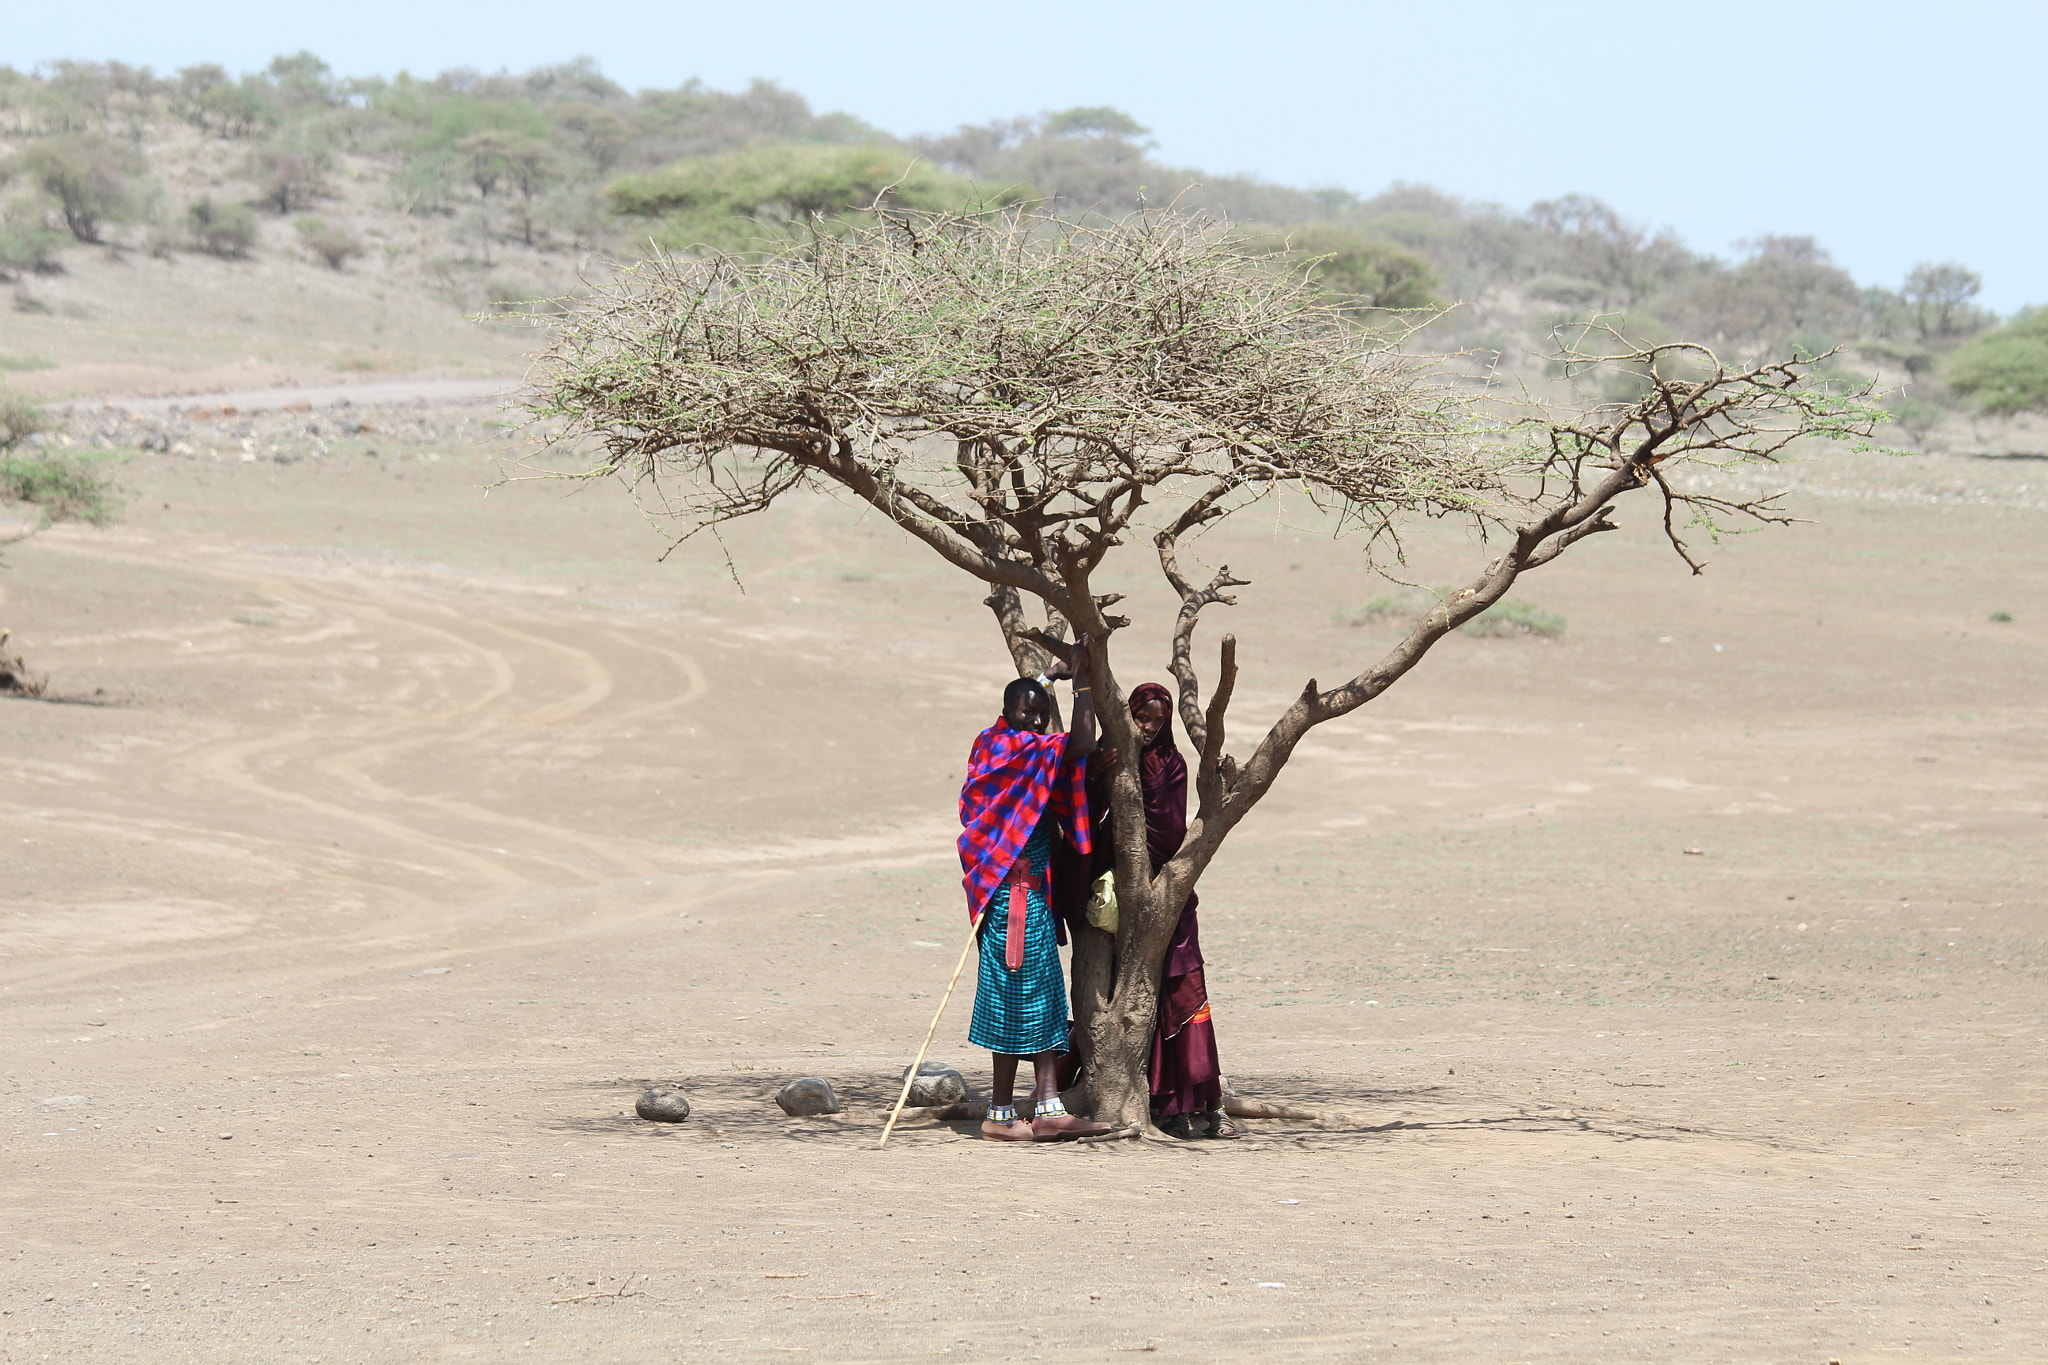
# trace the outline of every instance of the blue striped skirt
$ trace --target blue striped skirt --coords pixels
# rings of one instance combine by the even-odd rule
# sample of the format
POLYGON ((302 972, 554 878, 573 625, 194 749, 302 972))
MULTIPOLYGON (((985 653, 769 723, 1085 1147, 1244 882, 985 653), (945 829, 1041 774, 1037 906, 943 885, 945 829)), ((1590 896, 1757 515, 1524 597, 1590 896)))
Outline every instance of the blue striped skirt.
MULTIPOLYGON (((1055 923, 1044 893, 1028 891, 1023 960, 1017 972, 1009 971, 1006 961, 1010 894, 1007 886, 998 886, 983 916, 979 937, 979 964, 974 1011, 968 1037, 970 1044, 1001 1054, 1023 1056, 1066 1051, 1069 1016, 1064 974, 1059 955, 1055 923)), ((1043 820, 1020 853, 1044 882, 1049 864, 1051 823, 1043 820)))

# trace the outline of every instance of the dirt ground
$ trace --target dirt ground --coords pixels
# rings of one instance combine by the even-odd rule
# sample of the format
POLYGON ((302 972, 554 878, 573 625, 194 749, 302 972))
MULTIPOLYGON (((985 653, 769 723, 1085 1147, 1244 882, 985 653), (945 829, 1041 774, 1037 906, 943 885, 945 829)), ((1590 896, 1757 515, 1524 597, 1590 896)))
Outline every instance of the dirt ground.
MULTIPOLYGON (((1224 1063, 1241 1091, 1318 1110, 1320 1120, 1254 1122, 1241 1142, 1008 1147, 926 1120, 875 1151, 880 1118, 966 930, 951 842, 961 762, 1005 675, 980 596, 853 511, 819 501, 728 536, 744 595, 710 545, 671 558, 615 491, 525 485, 484 494, 481 452, 249 462, 155 455, 128 466, 129 513, 115 529, 61 528, 7 552, 0 622, 52 681, 53 700, 0 702, 0 1362, 1092 1359, 1793 1362, 2048 1358, 2043 873, 2048 867, 2048 465, 2012 459, 1831 457, 1799 473, 1802 526, 1723 545, 1697 580, 1654 544, 1648 510, 1528 581, 1527 596, 1570 620, 1562 641, 1453 639, 1382 703, 1315 736, 1203 885, 1204 932, 1224 1063), (786 1120, 768 1097, 801 1075, 830 1077, 849 1105, 840 1117, 786 1120), (696 1114, 678 1127, 634 1119, 633 1097, 652 1080, 684 1089, 696 1114)), ((1235 733, 1246 736, 1304 682, 1361 666, 1392 630, 1345 620, 1373 592, 1352 551, 1266 519, 1204 544, 1253 583, 1233 615, 1246 665, 1235 733)), ((1125 684, 1159 673, 1158 592, 1136 582, 1125 684)), ((1482 557, 1447 535, 1418 544, 1417 579, 1444 582, 1482 557)), ((957 998, 934 1054, 985 1077, 957 998)))

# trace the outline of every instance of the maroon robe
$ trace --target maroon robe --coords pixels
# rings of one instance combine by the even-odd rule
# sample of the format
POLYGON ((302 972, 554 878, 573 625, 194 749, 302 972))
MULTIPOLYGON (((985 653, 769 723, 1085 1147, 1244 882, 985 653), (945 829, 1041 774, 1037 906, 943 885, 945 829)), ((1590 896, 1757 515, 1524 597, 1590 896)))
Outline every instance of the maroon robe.
MULTIPOLYGON (((1163 964, 1158 1013, 1148 1066, 1153 1106, 1161 1118, 1210 1111, 1221 1103, 1221 1072, 1205 984, 1197 914, 1198 897, 1191 892, 1178 921, 1163 964)), ((1171 721, 1141 754, 1140 767, 1149 860, 1152 872, 1177 852, 1185 838, 1187 766, 1174 743, 1171 721)), ((1095 878, 1114 868, 1114 841, 1106 771, 1090 770, 1087 783, 1087 797, 1094 836, 1093 855, 1080 854, 1062 839, 1054 840, 1054 911, 1067 927, 1084 925, 1086 904, 1095 878)), ((1133 710, 1156 698, 1172 703, 1170 694, 1159 684, 1143 684, 1130 695, 1133 710)), ((1062 1088, 1079 1078, 1082 1059, 1078 1036, 1070 1046, 1062 1088)))
MULTIPOLYGON (((1197 914, 1198 896, 1191 892, 1182 910, 1165 957, 1157 1020, 1148 1068, 1154 1107, 1161 1118, 1209 1111, 1221 1103, 1220 1064, 1206 988, 1197 914)), ((1171 719, 1141 754, 1141 775, 1146 821, 1147 848, 1153 873, 1178 851, 1186 835, 1187 767, 1173 740, 1171 719)), ((1159 684, 1146 684, 1134 690, 1130 698, 1133 711, 1157 698, 1171 704, 1171 695, 1159 684)))

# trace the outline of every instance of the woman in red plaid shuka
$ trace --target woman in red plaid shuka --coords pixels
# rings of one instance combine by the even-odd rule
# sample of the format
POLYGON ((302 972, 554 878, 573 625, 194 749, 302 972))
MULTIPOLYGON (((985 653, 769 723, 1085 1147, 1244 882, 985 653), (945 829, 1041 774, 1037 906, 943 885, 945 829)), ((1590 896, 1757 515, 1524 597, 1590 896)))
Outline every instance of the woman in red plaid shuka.
POLYGON ((1088 753, 1094 748, 1094 713, 1083 648, 1077 648, 1073 716, 1068 734, 1046 735, 1052 702, 1043 682, 1018 678, 1005 690, 1003 717, 976 738, 960 800, 962 831, 959 842, 969 914, 980 923, 977 994, 969 1041, 994 1052, 992 1101, 983 1136, 998 1141, 1048 1140, 1110 1131, 1108 1125, 1067 1115, 1058 1094, 1056 1062, 1067 1043, 1068 1009, 1047 877, 1055 826, 1064 827, 1076 848, 1085 854, 1091 846, 1084 781, 1088 753), (1034 1064, 1033 1119, 1019 1120, 1013 1101, 1018 1062, 1028 1055, 1034 1064))

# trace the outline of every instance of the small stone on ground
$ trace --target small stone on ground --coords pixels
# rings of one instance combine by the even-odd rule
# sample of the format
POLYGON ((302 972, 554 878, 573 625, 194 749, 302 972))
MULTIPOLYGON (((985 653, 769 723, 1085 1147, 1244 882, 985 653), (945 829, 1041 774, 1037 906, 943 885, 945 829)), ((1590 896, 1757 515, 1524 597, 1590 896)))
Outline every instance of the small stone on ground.
POLYGON ((830 1083, 823 1079, 814 1077, 794 1080, 785 1085, 776 1095, 776 1103, 787 1114, 794 1117, 812 1116, 839 1112, 840 1108, 836 1095, 830 1083))
POLYGON ((642 1093, 635 1105, 636 1113, 643 1119, 655 1122, 676 1123, 684 1121, 690 1116, 691 1108, 687 1098, 675 1091, 662 1088, 651 1088, 642 1093))

